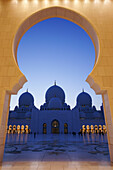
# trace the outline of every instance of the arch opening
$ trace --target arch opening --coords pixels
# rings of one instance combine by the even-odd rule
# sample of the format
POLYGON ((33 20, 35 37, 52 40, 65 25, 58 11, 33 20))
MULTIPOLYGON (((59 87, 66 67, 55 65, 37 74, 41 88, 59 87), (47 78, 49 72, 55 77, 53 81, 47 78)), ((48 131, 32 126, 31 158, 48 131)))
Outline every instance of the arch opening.
POLYGON ((55 17, 62 18, 70 21, 78 25, 85 30, 91 39, 93 43, 95 50, 95 64, 96 64, 99 54, 99 41, 96 32, 90 22, 84 17, 74 11, 65 8, 59 7, 50 7, 52 8, 47 8, 37 12, 33 14, 24 21, 19 28, 16 34, 13 45, 13 50, 15 59, 18 66, 17 57, 17 51, 19 43, 22 37, 28 29, 29 29, 34 25, 44 20, 55 17))
MULTIPOLYGON (((13 49, 14 55, 17 65, 18 65, 17 58, 17 51, 19 43, 22 37, 29 28, 30 28, 37 23, 44 20, 55 17, 62 18, 70 21, 78 25, 84 29, 87 32, 91 39, 94 45, 95 51, 95 64, 96 64, 98 59, 99 53, 99 42, 96 31, 95 31, 93 27, 89 21, 85 19, 86 18, 82 16, 74 11, 69 10, 69 9, 58 7, 53 7, 45 9, 44 9, 33 14, 24 21, 19 28, 16 34, 13 45, 13 49)), ((59 122, 56 120, 52 122, 52 130, 51 128, 52 133, 59 133, 59 122)), ((43 133, 46 134, 47 132, 47 125, 44 125, 43 123, 43 133)), ((64 125, 64 133, 68 133, 68 125, 64 125)), ((21 133, 24 133, 24 128, 23 128, 21 133)))
POLYGON ((59 125, 60 125, 58 120, 53 120, 51 124, 51 128, 52 134, 59 134, 59 125))
MULTIPOLYGON (((24 21, 23 22, 17 31, 17 32, 14 39, 13 46, 13 53, 15 60, 18 66, 17 57, 17 51, 19 43, 22 37, 28 29, 29 29, 34 25, 44 20, 55 17, 60 18, 62 18, 71 21, 76 24, 78 25, 85 30, 91 39, 94 45, 95 51, 95 63, 96 65, 99 55, 99 42, 97 34, 95 30, 91 24, 86 18, 72 10, 60 7, 51 7, 39 11, 33 14, 24 21)), ((87 79, 87 81, 91 81, 91 77, 87 79)))
MULTIPOLYGON (((17 51, 19 43, 21 39, 27 30, 28 30, 34 25, 44 20, 55 17, 60 18, 62 18, 70 21, 81 27, 88 34, 92 41, 95 49, 95 64, 96 64, 98 59, 99 53, 99 42, 97 34, 95 30, 92 25, 85 17, 78 13, 69 9, 61 7, 49 7, 51 8, 46 8, 37 12, 33 14, 23 21, 23 22, 17 31, 17 32, 14 39, 13 47, 13 51, 14 57, 16 61, 16 62, 18 66, 17 55, 17 51)), ((91 85, 95 83, 90 75, 89 75, 87 79, 86 80, 90 85, 92 89, 94 89, 95 92, 101 89, 100 88, 97 84, 97 88, 95 90, 94 87, 91 85)), ((95 65, 94 66, 95 68, 95 65)), ((15 91, 15 88, 14 89, 15 91)))

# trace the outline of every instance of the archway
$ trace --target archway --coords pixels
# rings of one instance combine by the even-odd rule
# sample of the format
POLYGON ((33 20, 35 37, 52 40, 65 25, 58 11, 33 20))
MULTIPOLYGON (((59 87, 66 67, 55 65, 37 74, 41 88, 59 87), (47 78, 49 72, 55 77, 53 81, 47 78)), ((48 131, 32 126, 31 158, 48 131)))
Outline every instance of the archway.
MULTIPOLYGON (((13 52, 15 59, 15 60, 18 65, 16 55, 19 42, 24 33, 32 26, 37 23, 45 19, 52 17, 60 17, 71 21, 77 24, 83 28, 89 35, 94 43, 96 56, 95 57, 95 64, 94 69, 96 66, 97 60, 99 53, 99 42, 97 34, 95 30, 89 21, 83 16, 82 16, 74 11, 65 8, 59 7, 52 7, 50 8, 44 9, 33 14, 32 12, 31 15, 31 16, 27 18, 20 26, 16 33, 16 35, 14 39, 13 48, 13 52)), ((91 75, 89 77, 88 75, 87 81, 97 94, 103 94, 104 108, 107 116, 105 116, 108 130, 109 145, 110 151, 111 160, 113 161, 113 151, 112 153, 113 147, 113 142, 111 134, 113 130, 112 124, 112 117, 111 113, 110 106, 112 106, 112 94, 110 93, 112 87, 109 82, 108 84, 104 83, 102 85, 102 80, 100 79, 98 79, 102 76, 100 75, 99 74, 100 77, 93 79, 91 75), (107 93, 106 89, 109 89, 109 93, 107 93), (110 104, 108 98, 108 96, 110 99, 110 104), (97 82, 98 82, 98 84, 94 83, 97 82), (108 124, 107 122, 108 120, 108 124)), ((1 116, 1 125, 4 125, 6 128, 7 123, 6 121, 7 119, 9 103, 11 94, 16 94, 18 91, 26 81, 26 79, 24 75, 20 72, 19 68, 17 69, 16 65, 12 62, 15 67, 13 68, 17 71, 18 75, 18 78, 15 78, 15 80, 11 82, 9 81, 7 87, 3 88, 2 89, 3 93, 2 91, 3 96, 2 101, 4 101, 1 105, 2 115, 4 116, 1 116)), ((3 157, 5 133, 7 131, 3 130, 5 131, 1 132, 2 135, 1 150, 2 155, 0 160, 2 160, 3 157)), ((103 81, 105 80, 106 82, 107 78, 105 76, 105 78, 103 81)), ((12 56, 12 52, 10 52, 11 54, 12 56)), ((110 81, 111 82, 112 81, 108 78, 110 81)), ((104 50, 103 54, 105 52, 104 50)), ((95 77, 95 75, 92 76, 95 77)), ((14 78, 13 76, 11 77, 14 78)), ((11 78, 9 79, 10 80, 11 80, 11 78)))
POLYGON ((59 7, 50 7, 52 8, 47 8, 43 10, 41 10, 33 14, 24 21, 21 25, 17 31, 17 32, 14 39, 13 48, 14 56, 17 63, 17 50, 20 40, 26 31, 30 28, 37 23, 46 19, 56 17, 65 19, 73 22, 81 27, 87 32, 91 39, 94 45, 95 49, 95 64, 96 64, 99 54, 99 41, 96 32, 90 22, 85 19, 86 18, 77 13, 68 9, 59 7))
POLYGON ((59 125, 60 127, 59 122, 58 120, 53 120, 51 124, 51 130, 52 134, 59 134, 59 125))

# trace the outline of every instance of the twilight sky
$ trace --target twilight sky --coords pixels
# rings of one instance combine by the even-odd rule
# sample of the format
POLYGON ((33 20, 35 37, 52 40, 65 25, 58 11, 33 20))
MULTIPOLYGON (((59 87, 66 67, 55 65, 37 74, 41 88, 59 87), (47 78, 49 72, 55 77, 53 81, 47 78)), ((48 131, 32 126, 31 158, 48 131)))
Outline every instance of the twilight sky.
POLYGON ((12 96, 10 106, 12 110, 18 103, 19 96, 28 89, 29 92, 34 96, 35 106, 39 108, 43 104, 45 100, 45 93, 48 88, 53 85, 55 80, 58 85, 63 88, 66 95, 66 102, 73 108, 76 103, 76 97, 82 90, 84 87, 84 91, 89 93, 92 98, 93 105, 95 105, 98 110, 102 102, 101 96, 99 95, 97 96, 94 91, 90 88, 88 83, 85 81, 88 75, 92 70, 94 65, 95 57, 95 52, 93 44, 90 38, 86 32, 81 28, 75 24, 67 20, 59 18, 52 18, 43 21, 37 24, 27 31, 21 40, 18 48, 17 57, 20 70, 24 73, 28 81, 18 93, 16 96, 12 96))

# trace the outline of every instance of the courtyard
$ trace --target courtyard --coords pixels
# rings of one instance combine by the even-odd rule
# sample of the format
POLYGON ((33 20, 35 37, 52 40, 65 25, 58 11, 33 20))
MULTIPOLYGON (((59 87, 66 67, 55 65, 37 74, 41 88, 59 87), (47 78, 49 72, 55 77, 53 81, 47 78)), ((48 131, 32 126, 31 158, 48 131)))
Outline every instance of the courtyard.
POLYGON ((92 170, 94 169, 99 170, 104 168, 104 170, 113 170, 113 165, 110 161, 108 146, 107 139, 107 134, 102 135, 96 134, 86 134, 81 135, 75 134, 77 135, 65 134, 66 135, 61 134, 61 135, 54 134, 46 135, 48 134, 42 135, 36 134, 36 136, 33 135, 35 134, 7 134, 5 147, 4 154, 3 162, 1 166, 1 170, 9 170, 13 169, 26 170, 32 169, 41 170, 84 170, 92 170))

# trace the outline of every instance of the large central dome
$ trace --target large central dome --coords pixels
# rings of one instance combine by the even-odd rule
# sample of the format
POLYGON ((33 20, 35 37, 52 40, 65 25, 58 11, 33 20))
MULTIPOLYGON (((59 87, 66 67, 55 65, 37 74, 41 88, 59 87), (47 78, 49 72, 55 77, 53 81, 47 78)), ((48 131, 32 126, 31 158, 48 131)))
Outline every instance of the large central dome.
POLYGON ((48 107, 50 109, 61 109, 62 108, 62 104, 60 99, 56 97, 52 98, 49 102, 48 107))
POLYGON ((50 99, 56 97, 60 99, 63 104, 65 101, 65 94, 62 88, 56 85, 56 84, 52 86, 47 90, 47 91, 45 96, 46 100, 47 103, 49 103, 50 99))

